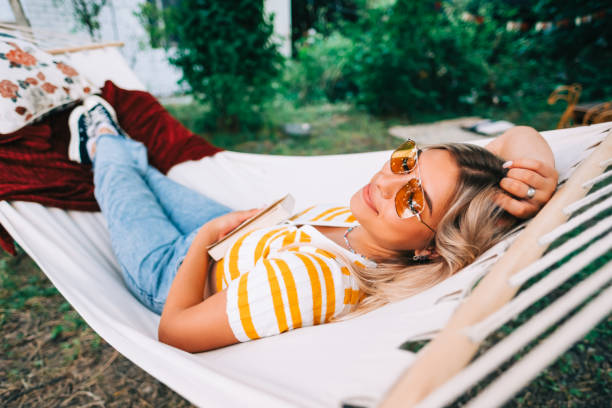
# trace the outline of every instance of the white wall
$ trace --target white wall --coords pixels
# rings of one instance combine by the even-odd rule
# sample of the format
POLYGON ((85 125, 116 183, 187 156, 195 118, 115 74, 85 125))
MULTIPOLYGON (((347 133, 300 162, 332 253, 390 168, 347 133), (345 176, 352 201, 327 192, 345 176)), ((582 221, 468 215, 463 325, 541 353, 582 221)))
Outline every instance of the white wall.
POLYGON ((0 0, 0 22, 12 22, 16 21, 14 16, 8 0, 0 0))
POLYGON ((265 12, 268 14, 274 13, 274 28, 277 39, 275 39, 280 45, 280 53, 286 57, 291 57, 291 0, 264 0, 264 6, 265 12))

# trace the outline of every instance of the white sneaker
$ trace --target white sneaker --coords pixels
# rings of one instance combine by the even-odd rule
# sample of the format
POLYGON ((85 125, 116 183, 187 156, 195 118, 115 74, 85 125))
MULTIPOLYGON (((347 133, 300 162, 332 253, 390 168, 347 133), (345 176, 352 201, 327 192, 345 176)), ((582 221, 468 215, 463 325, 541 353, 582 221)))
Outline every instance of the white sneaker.
POLYGON ((89 118, 84 107, 80 105, 74 108, 69 116, 68 123, 69 123, 70 139, 68 149, 68 156, 70 160, 84 164, 92 164, 92 162, 86 146, 89 139, 88 130, 90 127, 89 118))
POLYGON ((92 126, 94 131, 97 131, 97 128, 102 126, 109 125, 108 127, 117 131, 117 134, 126 137, 128 136, 123 129, 119 126, 116 113, 112 106, 104 99, 96 95, 91 95, 84 99, 83 105, 91 120, 92 126))

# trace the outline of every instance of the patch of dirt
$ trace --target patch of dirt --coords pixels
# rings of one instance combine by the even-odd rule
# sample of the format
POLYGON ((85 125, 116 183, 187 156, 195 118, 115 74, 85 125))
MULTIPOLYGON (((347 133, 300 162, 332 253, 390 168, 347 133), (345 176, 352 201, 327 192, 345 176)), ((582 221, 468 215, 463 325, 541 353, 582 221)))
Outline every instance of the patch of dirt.
POLYGON ((481 135, 462 129, 463 125, 471 125, 483 119, 476 117, 462 117, 460 118, 444 120, 431 123, 421 124, 406 126, 393 126, 388 129, 389 134, 400 139, 411 139, 422 145, 443 143, 456 142, 464 142, 470 140, 482 139, 487 136, 481 135))
POLYGON ((349 121, 350 120, 350 116, 346 115, 336 114, 332 116, 331 121, 330 121, 332 126, 337 126, 345 123, 349 121))
POLYGON ((80 317, 55 289, 30 258, 21 251, 18 256, 11 258, 4 255, 0 257, 0 335, 2 339, 0 363, 0 407, 10 407, 192 407, 190 403, 122 356, 95 333, 80 317))

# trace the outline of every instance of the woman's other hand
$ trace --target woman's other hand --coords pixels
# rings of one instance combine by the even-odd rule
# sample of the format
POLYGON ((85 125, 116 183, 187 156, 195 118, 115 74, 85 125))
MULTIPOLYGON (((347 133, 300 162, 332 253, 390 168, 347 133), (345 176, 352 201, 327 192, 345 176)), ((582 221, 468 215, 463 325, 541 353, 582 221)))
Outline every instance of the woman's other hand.
POLYGON ((554 155, 545 139, 533 128, 526 126, 517 126, 508 130, 485 146, 490 151, 506 161, 504 165, 509 171, 500 183, 501 188, 507 193, 497 196, 497 204, 513 216, 524 219, 535 215, 542 206, 550 199, 556 188, 558 175, 555 169, 554 155), (531 198, 528 194, 530 187, 536 190, 531 198))
POLYGON ((501 180, 500 186, 507 194, 500 194, 496 200, 497 204, 509 213, 518 218, 524 219, 535 215, 544 204, 551 198, 557 187, 558 174, 555 168, 539 160, 526 158, 520 158, 504 163, 504 167, 508 169, 507 175, 501 180), (534 193, 532 197, 528 195, 530 187, 534 189, 534 193))
POLYGON ((209 258, 206 250, 207 246, 219 240, 233 230, 243 222, 258 213, 258 209, 244 211, 237 211, 226 214, 209 221, 199 230, 190 247, 172 283, 161 317, 158 329, 158 338, 162 342, 189 352, 198 352, 221 347, 238 342, 229 324, 225 309, 227 301, 225 289, 203 300, 203 295, 206 284, 209 258))
POLYGON ((212 243, 217 242, 236 228, 242 223, 255 215, 261 211, 261 209, 249 209, 251 210, 236 211, 225 214, 214 219, 205 224, 202 228, 206 230, 208 236, 212 243))

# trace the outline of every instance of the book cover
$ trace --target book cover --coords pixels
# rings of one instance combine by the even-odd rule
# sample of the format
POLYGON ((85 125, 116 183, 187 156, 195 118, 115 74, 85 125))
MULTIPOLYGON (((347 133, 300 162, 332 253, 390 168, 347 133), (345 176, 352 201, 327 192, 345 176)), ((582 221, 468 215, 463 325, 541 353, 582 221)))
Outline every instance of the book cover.
POLYGON ((292 215, 295 202, 294 198, 289 193, 287 195, 271 204, 255 216, 245 221, 232 231, 220 240, 208 247, 208 254, 216 261, 222 259, 227 251, 243 234, 259 228, 264 228, 278 224, 288 219, 292 215))

